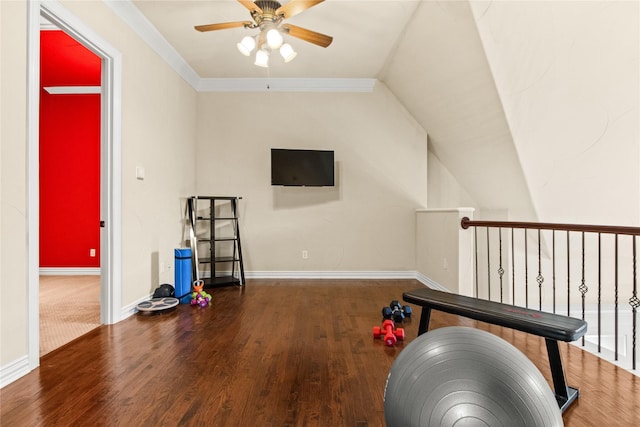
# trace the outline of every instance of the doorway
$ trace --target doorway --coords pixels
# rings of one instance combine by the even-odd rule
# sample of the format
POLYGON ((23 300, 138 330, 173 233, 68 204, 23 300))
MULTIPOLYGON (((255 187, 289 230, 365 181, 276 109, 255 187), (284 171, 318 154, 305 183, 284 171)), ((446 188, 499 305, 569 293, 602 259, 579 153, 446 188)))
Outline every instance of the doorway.
POLYGON ((39 282, 40 310, 40 352, 41 356, 81 336, 100 325, 100 229, 100 113, 101 59, 70 36, 43 18, 41 27, 40 48, 39 185, 39 244, 40 278, 39 282))
MULTIPOLYGON (((36 1, 28 2, 28 115, 27 144, 28 178, 27 182, 28 204, 28 296, 30 301, 39 301, 39 115, 40 93, 39 75, 40 63, 40 17, 45 18, 99 57, 101 62, 100 137, 100 213, 99 250, 100 292, 100 324, 112 324, 121 320, 121 229, 121 138, 120 134, 121 124, 121 54, 106 41, 61 5, 55 2, 36 1)), ((39 334, 40 312, 38 304, 28 304, 28 344, 29 366, 31 370, 39 365, 40 351, 39 334)))

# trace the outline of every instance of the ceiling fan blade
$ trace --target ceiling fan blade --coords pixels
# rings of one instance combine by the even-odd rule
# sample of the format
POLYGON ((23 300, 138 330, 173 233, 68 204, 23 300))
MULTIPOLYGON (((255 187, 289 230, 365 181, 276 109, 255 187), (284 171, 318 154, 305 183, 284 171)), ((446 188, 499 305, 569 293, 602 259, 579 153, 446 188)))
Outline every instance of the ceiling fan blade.
POLYGON ((287 24, 282 25, 282 29, 288 34, 292 36, 322 47, 328 47, 332 43, 333 37, 329 36, 310 30, 287 23, 287 24))
POLYGON ((220 30, 240 27, 244 27, 251 26, 253 23, 250 21, 235 21, 237 22, 232 22, 213 24, 195 26, 194 28, 198 31, 202 32, 220 30))
POLYGON ((263 13, 263 10, 256 4, 252 1, 248 0, 238 0, 239 4, 240 3, 251 12, 256 11, 259 13, 263 13))
POLYGON ((302 12, 324 1, 325 0, 290 0, 289 2, 280 7, 275 11, 277 16, 284 15, 284 19, 289 18, 302 12))

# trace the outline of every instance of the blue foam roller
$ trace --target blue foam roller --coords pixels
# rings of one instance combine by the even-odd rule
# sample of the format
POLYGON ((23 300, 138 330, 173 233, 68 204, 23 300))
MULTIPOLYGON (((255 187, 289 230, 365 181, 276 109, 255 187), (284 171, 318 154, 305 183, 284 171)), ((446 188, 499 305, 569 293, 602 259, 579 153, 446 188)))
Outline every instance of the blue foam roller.
POLYGON ((192 275, 192 256, 190 248, 177 248, 175 251, 175 265, 174 269, 175 279, 175 297, 179 299, 181 303, 189 303, 190 298, 186 297, 191 293, 192 275))

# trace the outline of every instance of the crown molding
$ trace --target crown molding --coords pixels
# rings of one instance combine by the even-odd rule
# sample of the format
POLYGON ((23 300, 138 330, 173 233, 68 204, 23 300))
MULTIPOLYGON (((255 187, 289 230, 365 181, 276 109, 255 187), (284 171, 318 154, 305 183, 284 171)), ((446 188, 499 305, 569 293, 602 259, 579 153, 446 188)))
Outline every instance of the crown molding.
POLYGON ((372 92, 377 79, 371 79, 295 78, 266 79, 254 78, 202 78, 196 72, 155 27, 130 0, 103 0, 103 2, 135 32, 189 84, 198 92, 339 92, 372 92))
POLYGON ((189 84, 195 89, 197 89, 200 77, 190 66, 178 52, 162 35, 134 4, 131 0, 102 0, 110 8, 124 21, 162 58, 189 84))
POLYGON ((200 92, 372 92, 376 79, 304 78, 205 78, 200 80, 200 83, 197 89, 200 92))

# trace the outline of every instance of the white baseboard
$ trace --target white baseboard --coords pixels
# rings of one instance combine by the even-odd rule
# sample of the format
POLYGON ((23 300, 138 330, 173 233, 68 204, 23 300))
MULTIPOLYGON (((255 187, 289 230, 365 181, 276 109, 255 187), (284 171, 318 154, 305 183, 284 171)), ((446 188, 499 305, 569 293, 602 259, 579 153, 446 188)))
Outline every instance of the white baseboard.
POLYGON ((30 372, 29 367, 29 360, 26 355, 4 366, 0 367, 0 388, 2 388, 30 372))
POLYGON ((153 294, 149 294, 123 307, 122 308, 120 314, 120 321, 121 321, 137 313, 137 305, 142 302, 150 300, 153 296, 153 294))
POLYGON ((416 279, 416 271, 253 271, 249 272, 245 272, 245 278, 267 279, 271 278, 278 279, 416 279))
POLYGON ((428 287, 432 289, 438 290, 446 292, 451 292, 451 291, 442 285, 423 274, 419 272, 416 272, 416 280, 417 280, 422 283, 428 287))
POLYGON ((100 267, 41 267, 38 274, 43 275, 69 276, 78 275, 100 275, 101 271, 100 267))

